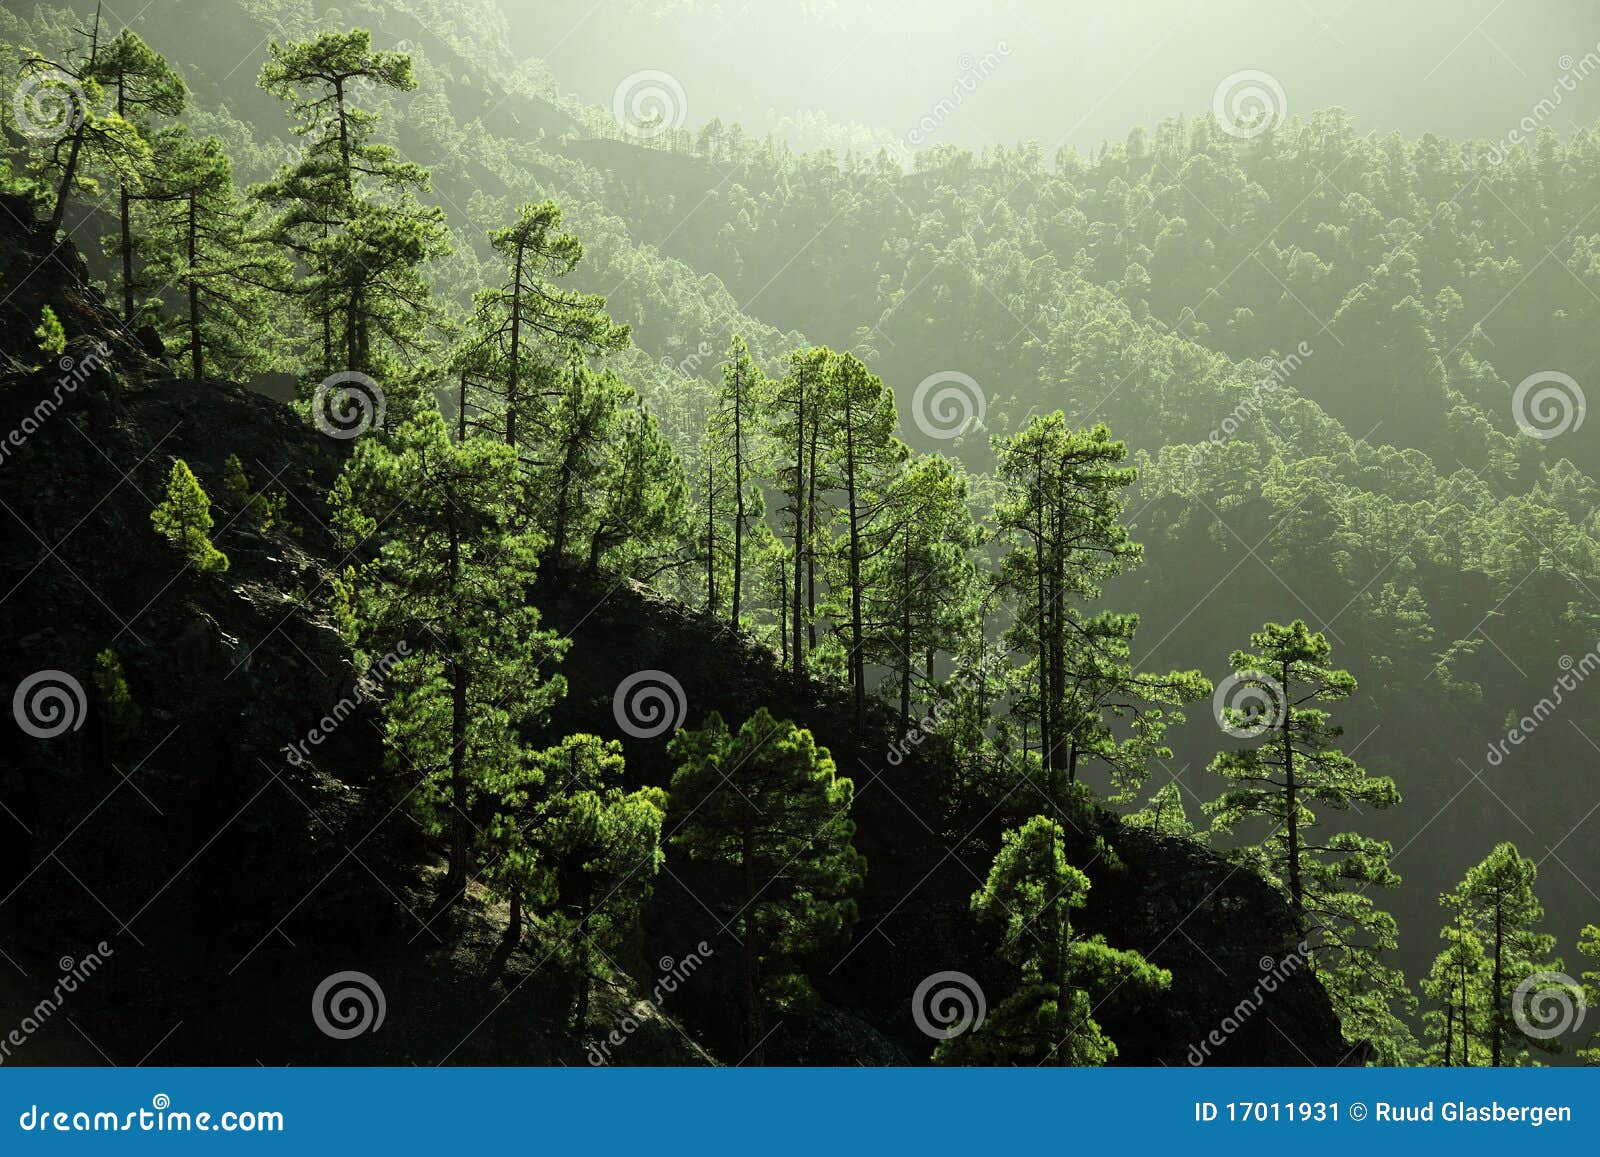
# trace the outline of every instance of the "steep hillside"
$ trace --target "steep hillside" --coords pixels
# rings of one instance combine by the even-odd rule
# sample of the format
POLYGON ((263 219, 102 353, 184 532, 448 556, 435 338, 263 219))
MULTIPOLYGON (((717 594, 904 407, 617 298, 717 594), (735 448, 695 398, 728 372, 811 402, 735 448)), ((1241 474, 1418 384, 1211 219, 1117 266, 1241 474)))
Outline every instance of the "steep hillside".
MULTIPOLYGON (((85 689, 79 728, 11 747, 0 766, 0 798, 9 823, 0 905, 0 946, 19 973, 0 993, 6 1019, 19 1019, 51 984, 60 961, 106 944, 107 965, 42 1032, 48 1040, 90 1042, 107 1060, 226 1063, 584 1063, 589 1039, 622 1022, 662 971, 705 944, 707 968, 629 1036, 617 1063, 738 1061, 731 1044, 727 881, 670 858, 646 915, 646 942, 621 966, 630 983, 601 994, 585 1033, 565 1025, 567 986, 535 935, 513 952, 499 938, 505 915, 476 892, 441 917, 432 912, 439 854, 406 814, 404 776, 383 769, 371 704, 339 712, 359 699, 349 653, 334 625, 331 581, 341 563, 326 527, 325 496, 347 448, 276 403, 219 380, 188 385, 118 332, 72 246, 41 246, 24 206, 6 201, 0 220, 0 328, 9 368, 0 381, 4 422, 27 433, 0 469, 6 595, 0 601, 7 687, 46 670, 85 689), (285 493, 284 517, 266 532, 244 531, 219 503, 216 540, 232 561, 224 576, 198 576, 178 564, 148 522, 173 457, 184 457, 214 495, 228 454, 238 454, 257 489, 285 493), (382 1029, 347 1042, 319 1033, 307 1006, 322 979, 351 969, 377 979, 387 1001, 382 1029), (139 719, 119 716, 91 673, 107 648, 120 659, 139 719), (71 362, 42 360, 30 330, 47 303, 64 323, 71 362)), ((623 735, 611 702, 616 686, 639 669, 666 669, 683 685, 692 721, 713 709, 735 720, 764 703, 812 728, 858 785, 858 844, 870 862, 860 918, 850 947, 809 965, 820 1002, 787 1017, 770 1044, 771 1060, 837 1063, 923 1062, 932 1048, 912 1019, 911 993, 932 972, 964 968, 998 989, 988 946, 974 934, 965 904, 1010 808, 938 815, 934 788, 952 774, 930 750, 891 764, 892 728, 881 719, 856 732, 842 696, 823 687, 797 700, 767 653, 657 596, 599 577, 530 592, 574 645, 564 667, 571 689, 549 723, 552 736, 581 729, 624 739, 632 779, 666 784, 665 741, 623 735)), ((1132 831, 1107 814, 1084 813, 1072 848, 1095 882, 1086 924, 1174 972, 1173 992, 1158 1005, 1112 1000, 1097 1014, 1131 1063, 1182 1063, 1292 949, 1288 909, 1264 883, 1190 844, 1132 831)), ((1307 973, 1294 969, 1212 1057, 1287 1064, 1338 1063, 1346 1054, 1325 995, 1307 973)), ((85 1059, 79 1042, 39 1056, 85 1059)))

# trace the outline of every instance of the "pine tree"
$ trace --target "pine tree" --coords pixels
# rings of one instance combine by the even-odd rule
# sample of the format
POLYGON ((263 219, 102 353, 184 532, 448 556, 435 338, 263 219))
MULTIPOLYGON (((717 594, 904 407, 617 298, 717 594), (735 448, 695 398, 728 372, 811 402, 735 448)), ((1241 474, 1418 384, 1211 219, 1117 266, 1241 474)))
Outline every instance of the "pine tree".
MULTIPOLYGON (((187 86, 162 55, 153 50, 133 30, 125 28, 99 52, 95 65, 96 76, 110 93, 117 116, 132 125, 148 140, 154 135, 154 117, 174 117, 182 112, 187 98, 187 86)), ((124 322, 132 326, 136 315, 134 262, 136 249, 131 207, 136 188, 126 173, 118 183, 120 232, 113 247, 121 262, 121 285, 124 322)), ((165 162, 165 151, 157 148, 151 158, 156 167, 165 162)))
POLYGON ((713 712, 699 731, 684 730, 675 735, 668 749, 677 766, 671 784, 672 843, 692 860, 734 868, 739 882, 734 918, 742 947, 740 1005, 745 1061, 761 1064, 765 1004, 790 998, 805 988, 796 960, 843 935, 855 919, 854 893, 859 890, 865 869, 864 859, 851 845, 853 782, 839 775, 826 749, 817 748, 811 733, 760 709, 735 733, 713 712))
POLYGON ((660 841, 665 795, 656 788, 625 794, 619 785, 624 766, 620 743, 578 733, 502 775, 490 777, 485 786, 495 799, 494 813, 481 835, 487 881, 510 901, 509 940, 519 940, 524 903, 543 915, 564 959, 572 966, 575 980, 574 1021, 580 1029, 586 1021, 592 981, 612 977, 612 963, 636 931, 642 908, 663 858, 660 841))
POLYGON ((1542 973, 1560 973, 1562 961, 1550 956, 1556 945, 1555 936, 1535 930, 1545 913, 1534 891, 1538 870, 1533 861, 1522 856, 1513 844, 1503 841, 1482 862, 1472 868, 1447 899, 1446 907, 1459 910, 1462 920, 1483 947, 1484 967, 1482 978, 1489 1065, 1497 1067, 1524 1058, 1529 1047, 1549 1052, 1559 1051, 1559 1042, 1527 1033, 1517 1015, 1512 1000, 1520 984, 1542 973))
POLYGON ((536 432, 528 440, 528 448, 535 456, 529 470, 535 516, 550 538, 549 562, 553 570, 576 564, 592 571, 603 566, 645 581, 687 560, 680 551, 687 536, 688 496, 682 465, 635 392, 611 371, 593 372, 574 346, 563 371, 553 383, 536 432))
POLYGON ((34 183, 54 186, 53 206, 46 228, 52 238, 62 229, 72 194, 80 190, 93 192, 97 187, 96 176, 103 175, 115 183, 136 186, 150 163, 150 147, 135 125, 112 109, 105 108, 105 74, 101 66, 105 47, 101 43, 100 13, 97 9, 94 25, 88 31, 79 29, 77 34, 89 43, 82 60, 54 60, 36 52, 26 53, 18 70, 19 92, 25 83, 32 91, 28 99, 36 108, 49 111, 55 118, 46 124, 31 124, 27 134, 30 144, 27 166, 34 183))
POLYGON ((1092 1015, 1111 996, 1137 1003, 1171 986, 1171 973, 1149 963, 1139 952, 1110 948, 1100 936, 1082 937, 1072 926, 1071 911, 1085 905, 1090 884, 1086 875, 1066 861, 1064 829, 1052 819, 1039 815, 1005 834, 984 884, 972 894, 971 907, 981 921, 1002 925, 1000 956, 1020 971, 1019 987, 988 1013, 982 1025, 939 1045, 934 1060, 952 1063, 1033 1063, 1043 1065, 1103 1065, 1117 1056, 1117 1048, 1092 1015))
POLYGON ((722 380, 707 417, 695 474, 696 488, 694 522, 699 537, 698 548, 704 566, 707 614, 720 615, 726 589, 730 627, 740 628, 749 575, 754 565, 754 546, 765 509, 764 497, 757 481, 760 425, 757 412, 760 399, 770 391, 770 384, 751 356, 742 336, 732 337, 722 368, 722 380))
POLYGON ((199 481, 184 460, 176 459, 169 474, 165 499, 152 510, 151 519, 155 530, 169 541, 189 563, 202 573, 225 572, 229 566, 228 557, 214 546, 209 537, 213 524, 209 499, 199 481))
POLYGON ((1384 810, 1401 801, 1392 779, 1370 775, 1334 744, 1343 732, 1317 704, 1345 701, 1356 691, 1350 673, 1327 666, 1332 647, 1300 619, 1287 626, 1269 623, 1251 636, 1252 651, 1234 651, 1230 657, 1237 686, 1253 688, 1270 709, 1246 713, 1229 705, 1224 722, 1255 745, 1219 753, 1208 767, 1229 785, 1222 796, 1206 806, 1219 833, 1232 833, 1240 823, 1263 819, 1271 828, 1261 845, 1245 852, 1267 878, 1285 891, 1301 937, 1312 940, 1312 965, 1333 998, 1351 1045, 1361 1044, 1394 1062, 1415 1048, 1403 1019, 1415 1004, 1403 975, 1384 960, 1396 948, 1396 922, 1365 894, 1372 887, 1393 888, 1401 878, 1389 867, 1393 846, 1349 831, 1322 835, 1323 822, 1314 807, 1344 811, 1355 805, 1384 810))
POLYGON ((426 411, 385 438, 362 439, 346 470, 346 483, 335 492, 337 524, 378 552, 365 573, 358 614, 364 636, 378 646, 406 640, 411 650, 390 672, 384 725, 394 767, 416 782, 418 805, 428 826, 449 832, 449 868, 441 901, 454 900, 466 883, 475 813, 487 778, 515 769, 524 757, 523 730, 539 722, 566 686, 561 676, 542 676, 543 665, 565 650, 553 632, 544 629, 526 594, 536 575, 541 539, 521 526, 519 512, 527 502, 511 448, 483 439, 451 443, 438 411, 426 411))
POLYGON ((188 356, 191 380, 200 383, 211 360, 225 361, 229 376, 267 366, 277 336, 267 293, 293 277, 286 259, 264 246, 254 234, 250 208, 241 203, 234 188, 231 166, 220 142, 214 137, 196 141, 181 125, 161 133, 156 142, 161 159, 134 200, 141 210, 137 223, 149 277, 183 290, 186 308, 167 330, 173 346, 188 356))
POLYGON ((416 197, 428 184, 427 170, 402 159, 394 148, 373 139, 377 116, 353 100, 364 85, 407 93, 416 87, 409 55, 372 49, 369 31, 356 29, 347 32, 325 31, 312 40, 272 45, 258 81, 263 90, 289 103, 303 145, 300 157, 254 193, 278 212, 264 236, 285 250, 306 274, 279 282, 279 291, 300 302, 310 323, 320 330, 322 376, 339 368, 369 374, 388 368, 385 351, 412 356, 421 348, 424 326, 431 314, 428 285, 420 267, 448 250, 443 210, 422 205, 416 197))
POLYGON ((931 657, 942 651, 953 651, 971 632, 980 612, 977 605, 978 575, 970 556, 981 536, 968 503, 968 480, 957 463, 941 455, 926 455, 913 459, 888 486, 878 532, 879 546, 867 563, 862 596, 866 660, 888 668, 897 687, 899 712, 904 727, 911 726, 913 688, 918 685, 927 698, 934 694, 931 657))
POLYGON ((1176 838, 1195 839, 1205 839, 1206 832, 1197 833, 1187 814, 1179 784, 1174 780, 1154 792, 1144 808, 1127 816, 1125 821, 1129 826, 1147 829, 1159 835, 1176 838))
POLYGON ((1483 947, 1467 921, 1464 907, 1448 895, 1441 897, 1441 904, 1451 911, 1452 919, 1439 933, 1447 946, 1435 959, 1427 977, 1420 983, 1424 995, 1434 1006, 1424 1013, 1423 1022, 1429 1064, 1451 1067, 1467 1067, 1488 1062, 1488 967, 1483 947))
POLYGON ((1101 596, 1101 584, 1137 565, 1143 554, 1121 523, 1125 489, 1135 481, 1136 471, 1119 465, 1126 459, 1126 444, 1112 440, 1105 425, 1074 432, 1060 411, 1035 419, 1015 437, 996 439, 997 473, 1002 488, 994 511, 998 535, 1006 547, 995 580, 1001 592, 1016 601, 1016 617, 1006 639, 1031 659, 1021 675, 1029 686, 1013 710, 1037 721, 1041 762, 1047 793, 1077 783, 1081 765, 1097 760, 1108 767, 1116 799, 1127 800, 1143 785, 1149 759, 1171 757, 1161 740, 1168 723, 1184 717, 1167 709, 1206 695, 1211 686, 1197 671, 1176 671, 1161 675, 1134 672, 1130 652, 1139 616, 1113 612, 1089 613, 1087 605, 1101 596), (1113 720, 1131 720, 1120 736, 1113 720))
MULTIPOLYGON (((1589 1012, 1600 1011, 1600 925, 1588 924, 1582 930, 1579 937, 1578 951, 1594 963, 1594 967, 1581 973, 1584 1007, 1589 1012)), ((1588 1046, 1577 1050, 1576 1055, 1581 1062, 1590 1065, 1600 1065, 1600 1025, 1597 1025, 1588 1039, 1588 1046)))
POLYGON ((866 604, 869 571, 879 554, 889 546, 883 533, 884 515, 893 499, 893 485, 908 455, 908 448, 894 435, 898 421, 892 392, 854 356, 849 353, 832 357, 821 401, 835 436, 829 449, 829 474, 838 481, 837 520, 843 524, 834 569, 838 572, 839 616, 848 627, 846 662, 857 727, 863 725, 866 701, 866 604))
POLYGON ((606 313, 604 297, 558 286, 557 281, 574 273, 583 256, 583 246, 575 235, 559 232, 562 215, 554 200, 521 206, 516 224, 490 233, 490 245, 506 264, 508 282, 477 294, 471 344, 484 352, 476 368, 477 374, 503 384, 504 439, 515 447, 531 437, 518 431, 529 422, 525 411, 532 408, 535 427, 539 426, 537 387, 558 375, 574 347, 587 355, 625 348, 629 343, 629 327, 615 323, 606 313))
POLYGON ((815 645, 815 586, 817 465, 827 373, 833 354, 823 347, 790 353, 784 377, 769 382, 763 405, 767 418, 765 428, 773 461, 768 472, 785 502, 779 511, 787 523, 787 544, 792 575, 787 592, 787 656, 797 688, 804 686, 807 676, 806 655, 815 645))

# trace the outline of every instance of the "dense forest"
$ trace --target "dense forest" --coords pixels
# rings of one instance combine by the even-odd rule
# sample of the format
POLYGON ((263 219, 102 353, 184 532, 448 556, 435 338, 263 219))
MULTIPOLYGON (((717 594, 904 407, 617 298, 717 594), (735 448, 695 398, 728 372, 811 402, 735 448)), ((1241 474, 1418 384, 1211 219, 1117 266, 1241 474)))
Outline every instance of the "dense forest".
MULTIPOLYGON (((1363 133, 1337 108, 1257 126, 1178 116, 1093 150, 799 151, 716 118, 685 128, 659 78, 615 110, 582 105, 513 54, 494 6, 451 0, 349 5, 335 17, 297 0, 170 1, 128 27, 92 5, 20 4, 2 9, 5 455, 7 677, 24 743, 0 777, 0 803, 17 828, 0 883, 0 950, 52 962, 103 925, 159 997, 107 1037, 155 1044, 190 969, 222 1000, 240 966, 333 973, 337 952, 281 966, 314 944, 400 937, 381 957, 430 954, 413 1006, 448 1005, 462 976, 496 969, 482 1007, 537 1043, 473 1057, 558 1063, 1323 1063, 1456 1066, 1600 1062, 1599 711, 1586 680, 1600 664, 1600 452, 1586 433, 1584 388, 1600 360, 1600 130, 1538 137, 1503 154, 1492 142, 1363 133), (197 943, 149 950, 139 920, 178 874, 212 879, 179 887, 197 943), (354 875, 322 924, 286 930, 329 855, 354 875), (103 812, 87 860, 57 857, 111 794, 141 812, 103 812), (238 819, 267 791, 297 826, 238 819), (148 872, 155 897, 99 898, 148 872), (75 897, 41 919, 46 886, 75 897), (628 1043, 646 1022, 667 1043, 628 1043)), ((423 1029, 365 1057, 441 1062, 423 1029)), ((384 1020, 381 990, 332 1017, 384 1020)), ((257 1041, 186 1054, 249 1064, 257 1041)), ((30 1010, 38 996, 9 978, 2 1003, 30 1010)))

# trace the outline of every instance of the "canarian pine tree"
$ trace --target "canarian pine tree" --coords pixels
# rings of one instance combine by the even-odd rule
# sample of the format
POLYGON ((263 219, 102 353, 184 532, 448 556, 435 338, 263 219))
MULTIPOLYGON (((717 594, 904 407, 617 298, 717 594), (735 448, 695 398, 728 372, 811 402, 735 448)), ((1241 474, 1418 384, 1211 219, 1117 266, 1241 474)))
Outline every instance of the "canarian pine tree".
POLYGON ((1446 900, 1446 907, 1460 913, 1460 919, 1481 944, 1484 961, 1481 977, 1486 1020, 1488 1063, 1493 1066, 1527 1061, 1529 1048, 1547 1052, 1559 1051, 1560 1041, 1527 1030, 1540 1027, 1529 1019, 1530 1007, 1517 1008, 1514 1000, 1525 981, 1534 985, 1520 996, 1524 1002, 1539 998, 1546 990, 1561 987, 1542 975, 1562 972, 1562 960, 1552 956, 1556 946, 1555 936, 1537 930, 1545 914, 1534 890, 1538 867, 1508 841, 1497 845, 1483 861, 1471 869, 1446 900))
POLYGON ((932 658, 941 651, 953 651, 969 636, 978 617, 978 576, 971 554, 982 536, 970 509, 967 476, 951 458, 935 454, 913 458, 889 484, 875 533, 874 553, 867 559, 861 597, 866 659, 890 671, 903 725, 910 726, 914 689, 929 701, 935 694, 932 658))
POLYGON ((1137 472, 1121 465, 1128 451, 1102 424, 1081 432, 1069 428, 1061 411, 1035 419, 1019 435, 995 440, 1000 491, 994 513, 997 535, 1004 550, 994 581, 1018 608, 1007 642, 1031 658, 1021 673, 1024 689, 1013 710, 1037 725, 1039 756, 1048 793, 1076 783, 1083 766, 1097 760, 1109 770, 1115 799, 1130 799, 1144 781, 1148 759, 1171 756, 1160 740, 1169 721, 1181 721, 1182 715, 1167 709, 1206 695, 1211 685, 1195 670, 1156 675, 1133 671, 1130 646, 1139 621, 1137 615, 1087 609, 1101 594, 1101 584, 1137 565, 1143 554, 1121 523, 1125 494, 1137 472))
POLYGON ((1467 920, 1465 907, 1450 893, 1440 899, 1452 918, 1439 933, 1446 946, 1433 961, 1429 974, 1421 982, 1421 990, 1431 1005, 1422 1016, 1427 1059, 1430 1064, 1449 1067, 1465 1067, 1489 1063, 1488 965, 1482 945, 1467 920))
POLYGON ((165 497, 151 512, 151 520, 156 532, 166 539, 188 563, 202 573, 223 572, 229 568, 229 558, 214 546, 209 537, 213 524, 209 499, 201 484, 185 461, 177 458, 173 464, 168 479, 165 497))
POLYGON ((574 1022, 580 1029, 586 1021, 593 981, 612 978, 615 959, 627 949, 663 858, 660 837, 666 795, 656 788, 626 794, 619 785, 624 766, 620 743, 578 733, 485 781, 494 806, 480 838, 486 880, 509 901, 511 915, 507 936, 514 943, 520 938, 524 904, 540 915, 574 977, 574 1022))
MULTIPOLYGON (((157 117, 174 117, 181 113, 187 100, 187 87, 162 55, 152 50, 133 30, 125 28, 100 50, 95 62, 95 73, 106 89, 118 117, 131 124, 148 140, 154 135, 157 117)), ((134 269, 137 244, 133 228, 132 206, 137 184, 126 175, 118 182, 120 230, 112 249, 120 259, 123 321, 130 325, 135 321, 138 288, 134 269)), ((152 153, 151 164, 158 170, 169 162, 169 155, 158 146, 152 153)))
POLYGON ((208 363, 221 362, 221 373, 230 377, 267 366, 277 343, 269 292, 292 275, 286 258, 262 245, 252 231, 251 209, 236 196, 229 160, 217 138, 195 139, 180 125, 160 133, 156 144, 162 160, 137 197, 139 236, 144 245, 148 278, 181 291, 186 308, 168 331, 169 342, 188 356, 192 381, 203 381, 208 363))
POLYGON ((17 73, 19 84, 32 88, 31 104, 56 114, 52 121, 28 125, 26 170, 33 184, 53 189, 53 205, 46 227, 51 237, 62 229, 73 193, 96 191, 102 178, 120 187, 136 187, 151 163, 150 147, 135 124, 107 105, 99 11, 91 28, 77 32, 88 43, 81 59, 54 59, 37 52, 25 53, 17 73))
POLYGON ((741 336, 733 336, 722 369, 722 383, 708 418, 701 450, 701 506, 708 614, 717 615, 726 596, 730 626, 739 627, 752 565, 752 550, 758 536, 752 529, 764 515, 764 498, 756 477, 760 456, 757 441, 761 427, 757 403, 771 388, 741 336))
POLYGON ((583 257, 583 247, 577 236, 560 231, 562 214, 555 201, 521 206, 515 224, 489 233, 491 247, 506 265, 506 282, 479 292, 467 343, 483 353, 474 367, 476 380, 500 386, 498 402, 503 409, 505 442, 514 446, 537 439, 550 398, 541 396, 551 380, 559 380, 574 347, 587 355, 622 349, 629 345, 629 327, 615 323, 605 312, 605 298, 559 285, 558 281, 573 273, 583 257))
MULTIPOLYGON (((1585 1008, 1592 1012, 1600 1009, 1600 925, 1589 924, 1582 929, 1578 942, 1578 950, 1593 966, 1582 973, 1581 978, 1585 1008)), ((1579 1060, 1588 1065, 1600 1065, 1600 1025, 1596 1025, 1590 1035, 1586 1046, 1579 1049, 1576 1054, 1579 1060)))
POLYGON ((611 372, 590 370, 579 348, 570 346, 563 370, 548 384, 539 425, 526 442, 532 511, 550 540, 549 563, 552 569, 608 569, 644 581, 655 577, 664 570, 690 562, 683 545, 688 536, 688 495, 683 466, 634 390, 611 372))
POLYGON ((796 686, 803 686, 807 676, 806 655, 816 645, 815 616, 816 506, 818 461, 828 372, 833 354, 822 347, 790 353, 784 375, 770 382, 762 403, 771 462, 767 472, 783 502, 777 511, 783 524, 791 573, 787 594, 787 657, 796 686))
POLYGON ((869 574, 878 556, 888 547, 885 513, 893 499, 893 485, 909 454, 907 446, 894 435, 898 421, 892 392, 852 353, 832 357, 825 382, 823 404, 834 436, 828 448, 828 474, 837 482, 833 522, 838 523, 837 546, 830 551, 829 568, 835 576, 836 618, 845 624, 846 663, 857 727, 863 724, 867 697, 866 676, 867 653, 866 604, 869 574))
POLYGON ((1394 1061, 1414 1046, 1402 1020, 1414 1001, 1403 976, 1382 958, 1395 948, 1395 922, 1365 895, 1371 887, 1393 888, 1400 880, 1388 865, 1394 853, 1390 844, 1351 832, 1327 833, 1325 810, 1386 809, 1401 801, 1392 779, 1371 775, 1335 745, 1342 732, 1320 704, 1345 701, 1357 687, 1350 673, 1327 665, 1332 651, 1325 637, 1298 620, 1286 626, 1270 622, 1251 636, 1251 650, 1232 652, 1235 686, 1248 688, 1267 709, 1247 712, 1228 705, 1223 721, 1250 744, 1217 754, 1208 767, 1227 783, 1223 796, 1206 805, 1218 833, 1231 833, 1241 824, 1261 820, 1268 828, 1262 843, 1240 853, 1285 892, 1301 936, 1311 941, 1312 965, 1335 1000, 1351 1044, 1365 1046, 1394 1061))
POLYGON ((390 670, 384 724, 393 766, 417 787, 414 797, 426 825, 448 834, 449 869, 442 900, 451 901, 466 884, 474 828, 472 816, 484 791, 484 780, 519 766, 525 729, 537 724, 564 689, 563 678, 543 673, 564 648, 527 600, 543 541, 522 525, 523 481, 509 446, 483 439, 451 442, 438 411, 427 411, 389 435, 362 438, 335 493, 335 519, 343 535, 374 555, 364 572, 356 613, 365 638, 373 648, 393 649, 403 640, 410 652, 390 670))
POLYGON ((1116 1046, 1092 1016, 1098 1005, 1113 996, 1136 1007, 1171 986, 1171 973, 1151 964, 1138 952, 1112 948, 1099 936, 1083 936, 1072 927, 1072 910, 1085 906, 1090 883, 1086 875, 1066 861, 1064 829, 1051 818, 1039 815, 1005 834, 985 882, 972 896, 971 907, 980 920, 1001 926, 1000 955, 1019 971, 1018 987, 988 1013, 982 1025, 951 1037, 935 1051, 935 1060, 948 1063, 1030 1063, 1040 1065, 1100 1066, 1117 1057, 1116 1046))
POLYGON ((854 897, 865 873, 865 861, 852 845, 853 782, 839 775, 827 750, 816 746, 811 733, 760 709, 734 733, 714 712, 699 731, 679 731, 668 748, 677 766, 672 779, 669 829, 675 832, 671 842, 694 861, 728 866, 736 873, 735 916, 740 943, 740 1007, 744 1063, 761 1064, 765 1006, 785 1003, 805 988, 798 961, 844 935, 856 918, 854 897))
POLYGON ((357 29, 346 32, 327 31, 308 41, 272 45, 258 82, 266 92, 288 102, 301 143, 300 156, 254 193, 277 213, 265 235, 289 254, 304 273, 281 284, 279 289, 300 303, 311 325, 320 332, 321 376, 338 369, 373 374, 386 353, 415 354, 421 347, 431 308, 423 264, 447 251, 443 210, 421 205, 416 196, 428 183, 428 173, 374 138, 377 115, 354 100, 363 87, 408 92, 416 87, 409 55, 372 49, 369 31, 357 29))

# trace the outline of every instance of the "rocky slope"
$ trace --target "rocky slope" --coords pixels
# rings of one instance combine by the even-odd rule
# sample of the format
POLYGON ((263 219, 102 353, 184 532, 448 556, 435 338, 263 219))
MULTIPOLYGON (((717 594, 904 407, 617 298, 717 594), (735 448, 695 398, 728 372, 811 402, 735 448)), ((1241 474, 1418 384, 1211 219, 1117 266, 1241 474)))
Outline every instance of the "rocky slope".
MULTIPOLYGON (((97 1059, 126 1063, 585 1063, 587 1040, 623 1023, 657 979, 705 941, 706 967, 626 1035, 617 1063, 733 1062, 728 881, 670 859, 621 980, 600 995, 587 1033, 565 1025, 565 988, 536 935, 512 953, 498 935, 504 915, 480 893, 440 918, 429 916, 437 858, 384 773, 372 709, 361 706, 302 760, 284 754, 340 702, 354 699, 351 659, 328 614, 330 580, 338 565, 323 500, 348 445, 320 435, 286 406, 224 382, 184 383, 137 337, 121 333, 70 244, 53 250, 17 201, 0 206, 0 423, 10 435, 0 467, 0 671, 7 694, 41 671, 63 674, 84 690, 80 727, 46 739, 15 731, 0 758, 0 932, 0 1029, 25 1021, 65 966, 105 942, 105 966, 54 1010, 10 1063, 97 1059), (285 493, 284 520, 266 533, 248 529, 219 501, 216 540, 233 561, 225 576, 186 573, 148 524, 174 457, 186 459, 216 499, 227 455, 238 454, 256 487, 285 493), (308 1005, 323 978, 356 969, 382 986, 386 1014, 379 1030, 345 1041, 321 1033, 308 1005), (140 718, 118 728, 92 677, 96 656, 110 648, 123 665, 140 718), (31 333, 48 303, 70 337, 66 358, 42 356, 31 333)), ((564 667, 571 689, 550 723, 551 736, 582 729, 624 739, 632 779, 666 784, 665 741, 622 735, 611 702, 618 683, 637 670, 663 669, 683 686, 691 725, 712 709, 737 720, 762 703, 811 727, 858 786, 858 841, 870 864, 855 940, 810 965, 818 1000, 777 1023, 768 1058, 784 1063, 922 1063, 932 1049, 912 1018, 912 992, 932 972, 965 970, 996 1000, 1007 980, 967 914, 967 898, 987 868, 1003 813, 947 816, 938 801, 953 771, 925 748, 891 765, 892 725, 879 717, 858 733, 842 698, 825 687, 798 699, 767 653, 694 614, 634 586, 595 579, 537 591, 548 620, 574 640, 564 667)), ((1097 1014, 1131 1063, 1178 1063, 1257 989, 1265 958, 1281 959, 1291 944, 1286 906, 1258 880, 1189 843, 1155 838, 1093 814, 1073 848, 1095 883, 1084 923, 1174 971, 1172 994, 1156 1003, 1109 1002, 1097 1014), (1109 843, 1119 867, 1093 851, 1096 837, 1109 843)), ((1219 1063, 1337 1063, 1345 1054, 1327 999, 1310 976, 1294 973, 1212 1053, 1219 1063)))

